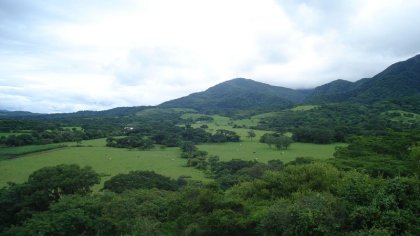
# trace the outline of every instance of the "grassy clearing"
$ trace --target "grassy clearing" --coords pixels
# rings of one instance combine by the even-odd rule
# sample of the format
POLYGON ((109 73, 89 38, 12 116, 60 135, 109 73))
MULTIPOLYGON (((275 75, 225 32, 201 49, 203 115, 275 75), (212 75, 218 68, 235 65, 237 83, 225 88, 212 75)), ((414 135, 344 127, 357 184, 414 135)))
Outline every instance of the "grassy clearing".
POLYGON ((0 132, 0 137, 3 137, 1 136, 7 137, 12 135, 16 135, 16 136, 18 135, 31 133, 33 131, 31 130, 13 130, 15 131, 7 132, 0 132))
POLYGON ((203 117, 207 117, 207 115, 196 113, 186 113, 182 115, 181 118, 184 119, 191 119, 195 120, 200 118, 203 117))
POLYGON ((196 111, 192 109, 182 108, 149 108, 151 109, 146 109, 136 113, 137 116, 145 117, 158 115, 162 115, 171 113, 175 112, 180 113, 193 113, 196 111))
MULTIPOLYGON (((219 129, 223 129, 230 130, 235 132, 243 138, 247 136, 249 130, 251 130, 247 127, 251 127, 254 126, 258 124, 258 119, 251 118, 251 119, 232 120, 230 118, 217 115, 212 116, 214 120, 210 122, 203 121, 192 124, 192 127, 197 128, 204 124, 208 125, 208 127, 207 131, 213 133, 214 133, 219 129), (244 126, 248 128, 233 128, 234 125, 242 127, 244 126)), ((257 136, 265 133, 269 131, 265 131, 255 130, 257 136)))
POLYGON ((74 130, 72 129, 76 130, 81 131, 84 129, 82 127, 78 126, 66 126, 61 128, 64 128, 62 129, 69 130, 74 130))
POLYGON ((13 135, 20 135, 25 133, 16 133, 12 132, 14 133, 8 132, 0 132, 0 137, 7 137, 13 135))
POLYGON ((388 110, 390 111, 383 112, 381 115, 387 118, 392 121, 407 124, 411 124, 420 122, 420 114, 409 112, 404 111, 400 110, 388 110))
POLYGON ((177 178, 182 175, 189 176, 196 180, 206 180, 203 172, 192 168, 184 167, 186 160, 179 158, 180 152, 179 148, 168 148, 162 149, 158 148, 151 151, 142 151, 123 149, 105 147, 105 139, 96 140, 84 141, 85 147, 71 147, 26 155, 19 158, 0 161, 0 186, 5 186, 7 182, 12 182, 21 183, 27 180, 28 176, 34 171, 46 166, 52 166, 60 164, 77 164, 81 166, 90 166, 101 175, 101 185, 95 186, 95 190, 100 189, 105 181, 114 175, 121 173, 127 173, 134 170, 150 170, 160 174, 174 178, 177 178))
POLYGON ((275 116, 280 112, 267 112, 269 113, 264 113, 252 116, 252 119, 262 119, 271 117, 275 116))
MULTIPOLYGON (((247 137, 249 129, 250 128, 232 128, 232 124, 245 124, 249 127, 251 122, 251 124, 258 119, 254 117, 250 119, 240 120, 230 120, 229 118, 220 116, 213 116, 214 122, 205 123, 209 126, 208 130, 213 133, 218 129, 225 129, 234 131, 241 136, 242 142, 236 143, 208 144, 198 145, 198 149, 206 151, 211 155, 218 155, 222 161, 228 161, 232 159, 255 160, 262 162, 266 162, 275 159, 279 159, 286 163, 298 157, 307 157, 309 156, 320 159, 325 159, 332 158, 336 146, 341 146, 346 144, 332 144, 324 145, 304 143, 293 143, 288 150, 278 150, 274 148, 269 148, 267 144, 259 143, 259 140, 262 135, 271 131, 254 130, 256 136, 252 140, 247 137)), ((202 124, 195 124, 192 126, 197 127, 202 124)), ((287 136, 291 136, 291 133, 286 133, 287 136)))
POLYGON ((318 108, 320 106, 312 105, 299 105, 301 106, 297 106, 291 109, 293 111, 306 111, 318 108))
POLYGON ((301 143, 293 143, 288 150, 278 150, 273 147, 269 148, 267 144, 259 143, 256 139, 250 140, 249 139, 242 142, 236 143, 210 144, 198 145, 199 149, 206 151, 211 155, 219 155, 220 160, 227 161, 232 159, 255 160, 262 162, 266 162, 270 160, 278 159, 286 163, 293 160, 297 157, 313 157, 319 159, 325 159, 332 158, 336 146, 341 146, 346 144, 332 144, 324 145, 301 143))

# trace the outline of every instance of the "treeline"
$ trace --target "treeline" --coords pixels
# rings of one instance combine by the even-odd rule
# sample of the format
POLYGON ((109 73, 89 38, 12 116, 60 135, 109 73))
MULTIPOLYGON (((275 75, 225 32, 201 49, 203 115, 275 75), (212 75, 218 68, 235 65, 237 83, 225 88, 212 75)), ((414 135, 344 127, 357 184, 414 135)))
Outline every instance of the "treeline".
MULTIPOLYGON (((75 141, 118 136, 129 135, 135 134, 139 136, 153 136, 155 143, 170 146, 178 146, 180 128, 176 125, 186 123, 180 116, 185 112, 169 109, 149 109, 142 114, 130 113, 125 116, 120 116, 116 117, 110 116, 101 116, 95 112, 86 112, 91 115, 83 116, 83 112, 76 116, 56 115, 28 117, 20 120, 0 119, 0 132, 12 133, 6 137, 4 136, 0 137, 0 145, 13 146, 19 146, 35 144, 44 144, 75 141), (81 127, 78 129, 66 129, 62 127, 81 127), (13 132, 18 133, 23 130, 25 134, 13 134, 13 132), (126 129, 128 128, 135 128, 134 130, 126 129)), ((197 133, 192 134, 196 139, 200 135, 205 135, 201 130, 197 130, 197 133)), ((123 109, 121 114, 125 114, 123 109)), ((142 107, 137 109, 143 110, 142 107)))
POLYGON ((420 122, 405 122, 391 119, 383 113, 390 110, 407 109, 412 107, 405 104, 394 104, 390 102, 383 102, 370 105, 353 103, 324 104, 314 109, 305 111, 298 111, 286 110, 278 112, 274 115, 263 119, 258 126, 259 129, 272 130, 282 133, 287 132, 291 132, 294 134, 293 139, 300 142, 322 143, 345 142, 350 136, 359 135, 379 135, 388 129, 396 131, 410 130, 420 128, 420 122))
POLYGON ((77 130, 57 129, 55 130, 47 130, 39 132, 35 132, 27 133, 16 135, 13 134, 6 137, 1 135, 0 140, 0 145, 3 145, 11 147, 15 146, 34 145, 39 145, 55 143, 66 142, 80 142, 83 140, 87 140, 92 139, 101 138, 105 137, 105 133, 100 130, 77 130))
POLYGON ((381 176, 386 177, 408 176, 415 175, 420 176, 420 134, 419 130, 413 130, 409 132, 396 132, 388 131, 382 135, 372 136, 355 136, 348 139, 350 145, 338 148, 334 154, 335 158, 328 161, 340 169, 345 170, 351 170, 356 169, 375 177, 381 176))
POLYGON ((136 148, 144 150, 153 148, 155 144, 164 145, 168 147, 174 147, 178 146, 180 147, 185 143, 194 143, 192 144, 209 143, 239 142, 241 137, 232 131, 219 129, 213 135, 202 128, 194 128, 189 125, 185 125, 184 127, 174 125, 172 126, 163 126, 158 127, 154 130, 148 129, 147 130, 141 127, 133 129, 127 132, 127 137, 111 137, 107 138, 107 146, 121 148, 136 148))
POLYGON ((321 162, 302 164, 308 162, 303 159, 286 165, 279 163, 260 164, 235 160, 228 162, 220 162, 214 167, 214 171, 218 176, 227 178, 231 175, 244 176, 238 183, 223 190, 217 182, 205 184, 192 183, 188 184, 161 176, 155 173, 138 171, 116 176, 107 181, 102 194, 89 195, 89 188, 99 180, 98 175, 88 168, 82 168, 75 166, 62 166, 44 168, 32 174, 26 183, 11 185, 0 190, 0 235, 7 235, 420 235, 420 210, 419 206, 420 180, 416 177, 398 177, 390 178, 374 177, 355 171, 341 171, 329 164, 321 162), (53 178, 58 174, 61 178, 53 178))

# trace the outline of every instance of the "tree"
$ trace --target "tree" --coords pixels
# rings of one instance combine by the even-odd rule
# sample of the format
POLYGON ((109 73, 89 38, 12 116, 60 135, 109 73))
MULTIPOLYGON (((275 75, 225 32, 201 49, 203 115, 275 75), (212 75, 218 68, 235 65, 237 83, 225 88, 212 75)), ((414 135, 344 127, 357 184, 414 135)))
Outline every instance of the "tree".
POLYGON ((252 141, 252 138, 256 137, 256 132, 255 134, 254 130, 249 130, 248 133, 247 137, 251 139, 252 141))
POLYGON ((274 143, 278 150, 279 149, 286 149, 286 151, 292 142, 293 142, 291 138, 286 136, 282 136, 284 135, 278 137, 274 137, 274 143))
POLYGON ((271 145, 275 145, 277 149, 288 149, 288 148, 293 141, 290 137, 277 133, 272 133, 274 134, 268 133, 267 133, 262 136, 261 135, 260 142, 262 143, 266 143, 271 149, 271 145))
POLYGON ((91 191, 90 189, 94 184, 98 184, 100 180, 99 175, 93 171, 90 167, 81 168, 77 165, 63 165, 65 164, 52 167, 45 167, 36 171, 30 175, 28 181, 22 184, 12 184, 7 187, 0 190, 0 222, 0 230, 6 226, 14 224, 14 226, 24 221, 36 212, 47 210, 52 203, 56 202, 64 196, 77 194, 80 195, 85 195, 91 191))
POLYGON ((51 167, 45 167, 37 171, 30 175, 27 183, 36 191, 41 191, 48 195, 50 201, 56 201, 63 195, 72 194, 76 194, 85 195, 91 191, 90 187, 100 182, 99 175, 93 171, 91 167, 87 167, 81 168, 77 165, 73 164, 69 165, 62 164, 57 166, 51 167))
POLYGON ((156 188, 166 190, 177 190, 177 185, 176 181, 151 171, 132 171, 127 174, 119 174, 113 177, 104 183, 104 189, 112 191, 112 192, 121 193, 126 190, 133 189, 147 189, 156 188))
POLYGON ((240 136, 235 133, 235 132, 227 130, 221 129, 220 129, 216 131, 216 132, 212 137, 211 139, 212 141, 217 143, 228 142, 239 142, 240 140, 240 136))

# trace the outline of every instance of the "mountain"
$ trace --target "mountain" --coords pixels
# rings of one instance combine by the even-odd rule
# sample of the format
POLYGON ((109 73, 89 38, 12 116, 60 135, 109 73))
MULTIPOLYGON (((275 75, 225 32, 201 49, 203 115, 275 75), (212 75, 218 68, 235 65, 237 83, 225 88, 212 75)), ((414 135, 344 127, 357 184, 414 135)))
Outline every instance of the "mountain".
POLYGON ((162 103, 159 107, 168 108, 174 108, 178 107, 187 108, 191 108, 202 112, 227 111, 232 111, 244 109, 258 109, 260 110, 272 108, 284 108, 303 101, 308 94, 308 90, 295 90, 283 87, 273 86, 263 83, 254 81, 249 79, 238 78, 215 85, 203 92, 194 93, 188 96, 162 103))
POLYGON ((380 73, 371 78, 366 78, 352 83, 352 82, 341 80, 336 80, 327 84, 317 87, 313 91, 305 100, 306 103, 329 102, 351 101, 358 102, 371 102, 384 100, 397 99, 418 95, 420 92, 420 54, 414 57, 404 61, 393 64, 380 73))

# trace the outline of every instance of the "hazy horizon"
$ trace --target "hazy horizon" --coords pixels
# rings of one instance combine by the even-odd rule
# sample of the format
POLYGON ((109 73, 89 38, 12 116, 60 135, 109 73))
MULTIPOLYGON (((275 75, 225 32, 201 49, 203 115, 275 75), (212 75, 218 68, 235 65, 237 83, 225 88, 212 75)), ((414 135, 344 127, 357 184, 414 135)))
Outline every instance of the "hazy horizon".
POLYGON ((272 85, 298 89, 315 87, 339 79, 353 81, 373 76, 395 62, 402 61, 414 56, 420 52, 420 29, 417 25, 420 20, 420 2, 415 0, 365 1, 282 0, 242 1, 143 0, 107 1, 58 1, 0 0, 0 110, 15 110, 45 113, 73 112, 83 110, 104 110, 117 107, 128 106, 156 105, 166 101, 204 90, 221 82, 240 77, 272 85))

